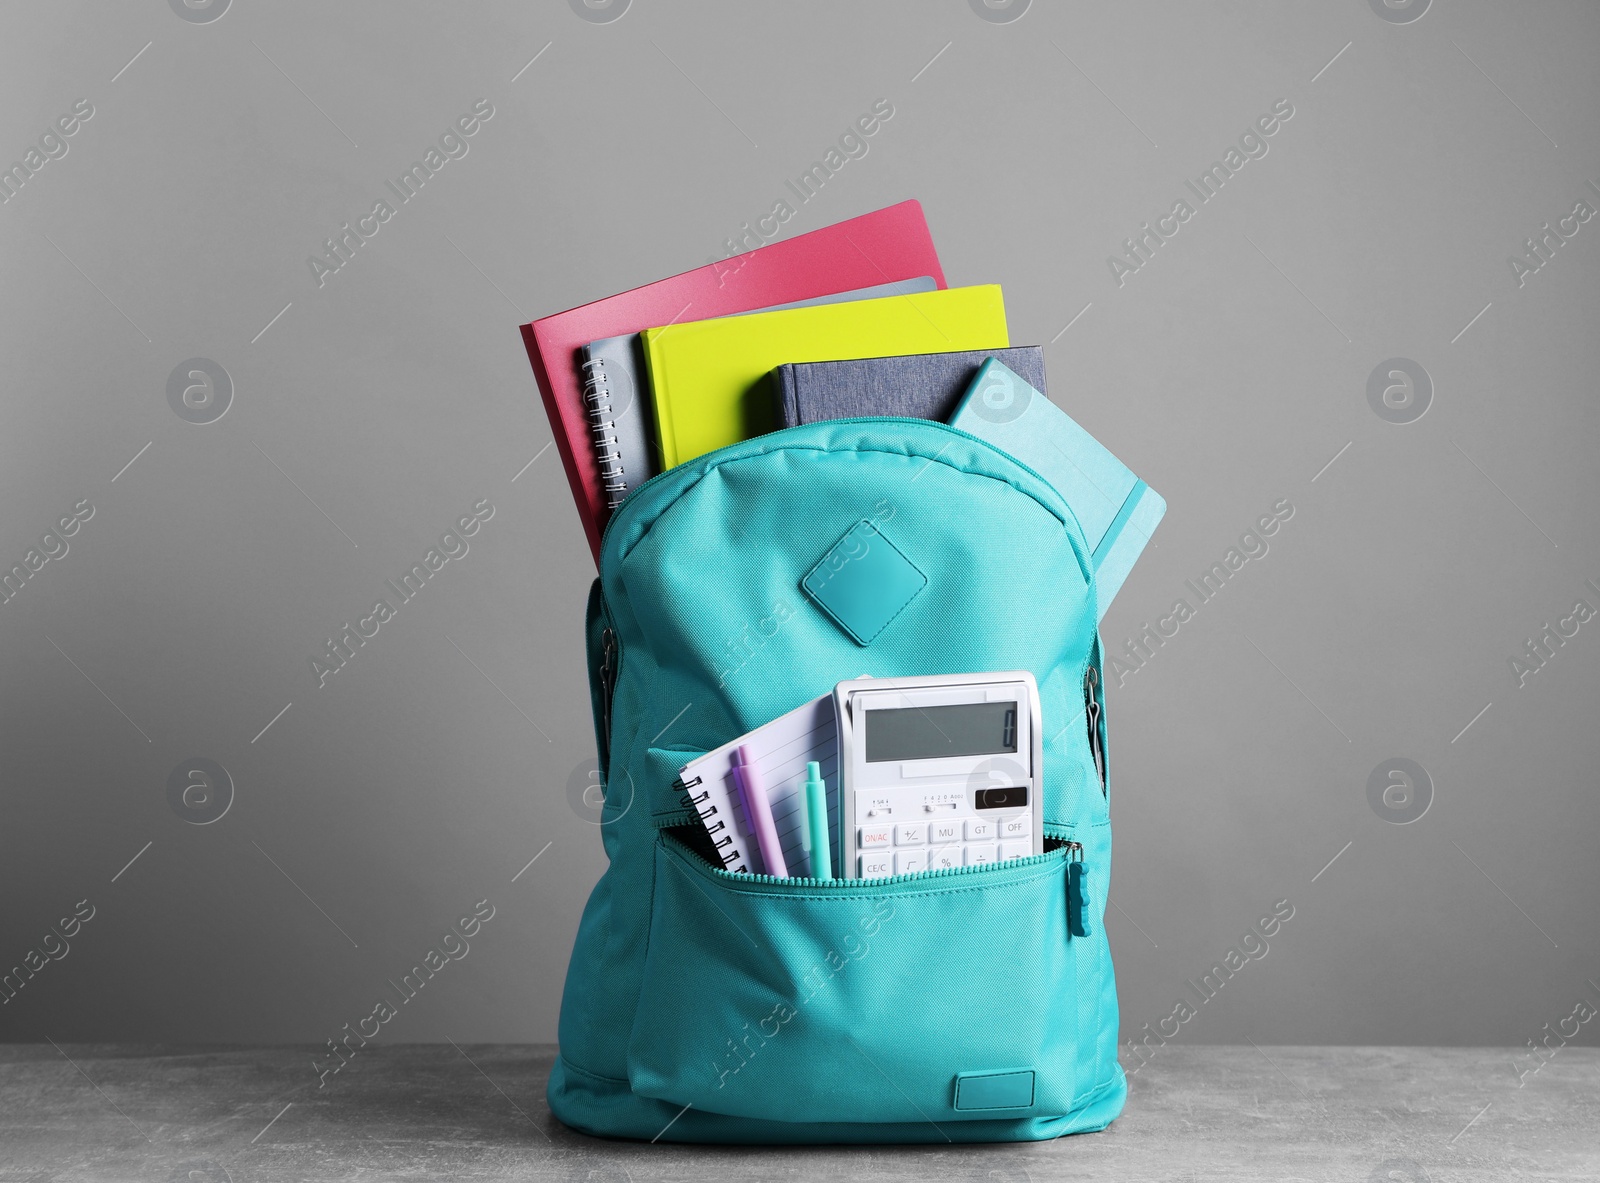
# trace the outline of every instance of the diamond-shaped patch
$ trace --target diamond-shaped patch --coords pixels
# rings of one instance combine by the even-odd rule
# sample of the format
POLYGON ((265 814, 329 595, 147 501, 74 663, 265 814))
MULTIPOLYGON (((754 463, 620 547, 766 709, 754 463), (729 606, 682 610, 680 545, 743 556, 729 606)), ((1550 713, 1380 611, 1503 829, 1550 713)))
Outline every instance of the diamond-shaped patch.
POLYGON ((927 578, 871 521, 861 520, 846 532, 800 582, 803 590, 822 611, 859 645, 868 646, 927 584, 927 578))

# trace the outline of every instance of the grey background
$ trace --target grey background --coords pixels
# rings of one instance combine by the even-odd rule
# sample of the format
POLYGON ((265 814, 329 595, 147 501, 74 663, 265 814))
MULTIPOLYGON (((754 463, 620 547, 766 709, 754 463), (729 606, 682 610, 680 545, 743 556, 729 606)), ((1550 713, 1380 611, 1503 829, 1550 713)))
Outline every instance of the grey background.
POLYGON ((95 514, 1 611, 0 958, 10 967, 82 898, 96 916, 0 1014, 3 1039, 309 1041, 332 1039, 482 898, 498 909, 465 956, 382 1033, 383 1040, 550 1040, 578 910, 603 864, 598 832, 568 801, 568 775, 593 759, 579 630, 592 568, 516 325, 708 261, 880 97, 896 114, 784 229, 793 235, 915 195, 922 200, 951 283, 1002 282, 1015 342, 1045 344, 1053 396, 1168 498, 1168 518, 1104 623, 1110 651, 1160 616, 1280 498, 1296 510, 1270 544, 1109 697, 1118 849, 1110 920, 1128 1039, 1153 1023, 1278 899, 1295 918, 1176 1038, 1185 1042, 1522 1044, 1600 993, 1596 852, 1600 619, 1587 625, 1520 689, 1507 661, 1597 581, 1596 221, 1519 288, 1507 259, 1599 184, 1595 7, 1437 1, 1411 24, 1386 22, 1368 2, 1050 5, 985 21, 967 2, 775 5, 637 1, 612 23, 587 22, 568 4, 233 3, 219 20, 189 23, 164 2, 7 5, 0 44, 0 163, 15 159, 80 98, 96 113, 0 211, 5 391, 0 410, 0 567, 16 563, 81 498, 95 514), (481 98, 496 112, 455 159, 319 289, 305 260, 481 98), (1296 112, 1255 159, 1121 287, 1106 260, 1281 98, 1296 112), (309 659, 483 497, 496 511, 470 545, 320 689, 309 659), (167 804, 168 774, 190 756, 225 766, 237 795, 219 821, 194 826, 167 804), (1367 403, 1368 374, 1397 355, 1421 363, 1436 391, 1421 420, 1387 423, 1367 403), (168 374, 191 356, 218 362, 236 390, 223 418, 195 425, 168 405, 168 374), (1426 768, 1435 796, 1420 821, 1393 825, 1368 804, 1368 775, 1396 756, 1426 768))

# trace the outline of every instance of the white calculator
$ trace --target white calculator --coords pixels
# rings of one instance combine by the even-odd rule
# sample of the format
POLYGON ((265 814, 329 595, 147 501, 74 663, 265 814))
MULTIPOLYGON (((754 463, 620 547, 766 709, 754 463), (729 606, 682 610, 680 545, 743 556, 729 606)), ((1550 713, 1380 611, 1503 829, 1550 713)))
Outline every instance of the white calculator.
POLYGON ((838 683, 834 695, 839 744, 840 869, 842 878, 875 878, 989 863, 1042 853, 1042 738, 1037 688, 1033 676, 1025 670, 995 673, 895 678, 862 678, 838 683))

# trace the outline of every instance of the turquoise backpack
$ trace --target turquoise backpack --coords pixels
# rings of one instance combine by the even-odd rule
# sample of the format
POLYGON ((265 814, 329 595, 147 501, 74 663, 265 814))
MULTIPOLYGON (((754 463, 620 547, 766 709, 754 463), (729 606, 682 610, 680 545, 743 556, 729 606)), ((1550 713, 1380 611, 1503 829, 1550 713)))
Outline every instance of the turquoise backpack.
POLYGON ((600 827, 609 865, 584 908, 567 976, 547 1100, 556 1118, 587 1133, 650 1140, 729 1143, 986 1142, 1041 1139, 1103 1128, 1121 1112, 1127 1087, 1117 1059, 1118 1009, 1103 916, 1111 851, 1095 584, 1081 532, 1069 505, 1033 471, 980 439, 933 421, 880 418, 815 423, 756 437, 676 466, 635 491, 609 521, 587 614, 587 649, 604 799, 600 827), (1030 670, 1038 684, 1043 721, 1045 853, 1000 863, 871 880, 780 879, 723 871, 677 774, 687 761, 857 677, 1030 670), (800 588, 807 573, 865 519, 927 579, 861 642, 800 588))

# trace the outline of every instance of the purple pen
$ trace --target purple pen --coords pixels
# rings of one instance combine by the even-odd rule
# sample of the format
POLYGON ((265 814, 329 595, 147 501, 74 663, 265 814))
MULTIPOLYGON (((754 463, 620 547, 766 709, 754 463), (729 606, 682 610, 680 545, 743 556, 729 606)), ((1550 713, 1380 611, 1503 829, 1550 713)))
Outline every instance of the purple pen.
POLYGON ((766 788, 746 746, 742 745, 735 750, 739 761, 733 768, 735 779, 744 801, 745 809, 767 875, 779 878, 788 878, 788 872, 766 788))

